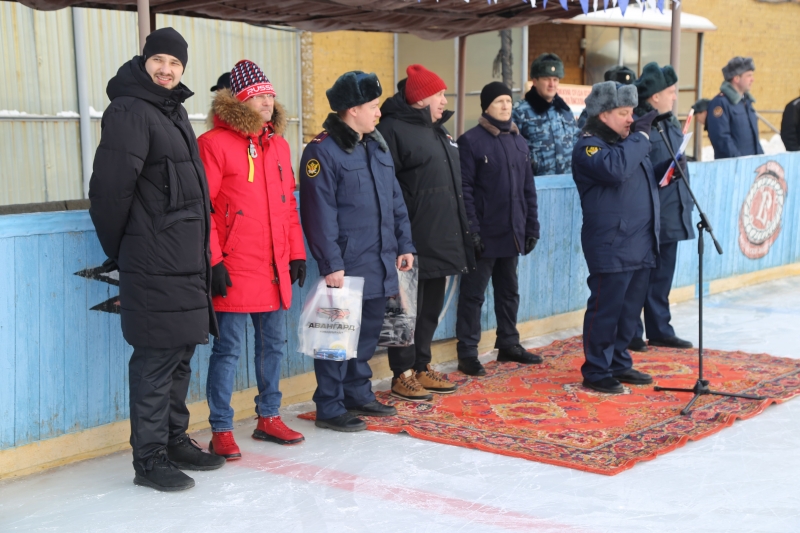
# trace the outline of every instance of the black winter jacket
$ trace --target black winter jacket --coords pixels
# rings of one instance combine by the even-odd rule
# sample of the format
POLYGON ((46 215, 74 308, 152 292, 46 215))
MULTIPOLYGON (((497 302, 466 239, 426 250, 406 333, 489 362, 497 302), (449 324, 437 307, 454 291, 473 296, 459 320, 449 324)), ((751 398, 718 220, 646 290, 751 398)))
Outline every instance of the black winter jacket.
POLYGON ((787 151, 800 151, 800 97, 787 104, 782 117, 781 130, 781 138, 787 151))
POLYGON ((430 108, 416 109, 406 103, 403 89, 384 102, 381 108, 382 118, 377 127, 387 143, 394 161, 396 176, 400 184, 411 222, 412 235, 419 258, 419 279, 430 279, 467 273, 475 269, 476 263, 463 199, 458 146, 443 125, 452 115, 453 111, 445 111, 444 116, 435 123, 431 121, 430 108))
POLYGON ((217 327, 210 296, 211 273, 209 243, 210 205, 203 166, 198 153, 197 141, 182 103, 194 93, 181 83, 173 91, 156 85, 145 71, 143 57, 137 56, 122 66, 108 84, 107 94, 112 102, 103 114, 101 140, 96 152, 89 192, 91 217, 104 252, 118 264, 120 273, 120 300, 123 337, 133 346, 161 349, 208 343, 209 332, 216 335, 217 327))

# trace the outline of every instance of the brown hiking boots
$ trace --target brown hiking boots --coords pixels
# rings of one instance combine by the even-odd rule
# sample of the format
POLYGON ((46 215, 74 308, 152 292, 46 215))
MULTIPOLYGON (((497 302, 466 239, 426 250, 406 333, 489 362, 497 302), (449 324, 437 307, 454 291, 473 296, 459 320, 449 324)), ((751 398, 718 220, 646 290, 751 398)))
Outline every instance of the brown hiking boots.
POLYGON ((412 370, 409 369, 399 376, 392 379, 391 395, 405 400, 418 402, 431 400, 432 396, 420 383, 412 370))
POLYGON ((437 371, 433 370, 429 363, 426 370, 416 372, 416 378, 422 387, 428 391, 443 394, 447 394, 455 392, 457 388, 455 384, 446 380, 443 374, 437 371))

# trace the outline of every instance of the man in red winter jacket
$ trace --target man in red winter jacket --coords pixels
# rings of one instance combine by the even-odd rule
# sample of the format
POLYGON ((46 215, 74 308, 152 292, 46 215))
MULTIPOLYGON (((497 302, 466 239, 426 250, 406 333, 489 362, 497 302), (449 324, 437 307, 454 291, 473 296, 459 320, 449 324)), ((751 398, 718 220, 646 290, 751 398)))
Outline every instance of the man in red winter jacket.
POLYGON ((295 444, 304 440, 303 436, 287 427, 280 419, 279 410, 282 395, 279 389, 281 359, 287 346, 285 309, 290 308, 293 283, 298 280, 302 288, 306 273, 304 241, 298 215, 289 144, 282 136, 286 123, 285 111, 276 101, 274 88, 259 67, 251 61, 242 60, 231 70, 231 88, 220 90, 212 102, 213 128, 198 139, 200 154, 205 167, 213 210, 211 220, 212 287, 213 303, 221 334, 214 340, 207 378, 207 397, 210 410, 209 419, 213 434, 208 450, 229 459, 241 458, 241 454, 233 436, 233 411, 230 404, 239 357, 242 352, 247 314, 251 316, 255 332, 255 365, 258 395, 255 399, 258 422, 252 437, 282 444, 295 444))

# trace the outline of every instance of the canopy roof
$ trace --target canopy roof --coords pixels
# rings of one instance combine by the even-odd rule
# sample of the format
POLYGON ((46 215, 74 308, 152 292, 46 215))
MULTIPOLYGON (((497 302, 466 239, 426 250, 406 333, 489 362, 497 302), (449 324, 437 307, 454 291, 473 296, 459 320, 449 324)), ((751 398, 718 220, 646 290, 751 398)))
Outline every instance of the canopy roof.
MULTIPOLYGON (((564 2, 568 7, 564 9, 557 0, 550 0, 546 8, 541 0, 533 8, 529 0, 475 0, 468 2, 462 0, 202 0, 150 0, 150 12, 237 21, 262 25, 288 26, 315 32, 350 30, 410 33, 429 40, 437 40, 546 22, 557 19, 570 18, 582 13, 580 2, 564 2)), ((136 0, 17 0, 26 6, 40 10, 55 10, 67 7, 79 7, 137 11, 136 0)), ((668 25, 670 18, 658 13, 668 25)), ((629 9, 628 16, 638 9, 629 9)))
MULTIPOLYGON (((671 22, 672 14, 670 10, 665 9, 663 13, 653 9, 643 10, 630 6, 623 17, 620 7, 581 15, 568 19, 553 21, 557 23, 596 26, 605 26, 670 31, 672 26, 671 22)), ((709 19, 680 11, 681 31, 702 33, 716 30, 717 28, 709 19)))

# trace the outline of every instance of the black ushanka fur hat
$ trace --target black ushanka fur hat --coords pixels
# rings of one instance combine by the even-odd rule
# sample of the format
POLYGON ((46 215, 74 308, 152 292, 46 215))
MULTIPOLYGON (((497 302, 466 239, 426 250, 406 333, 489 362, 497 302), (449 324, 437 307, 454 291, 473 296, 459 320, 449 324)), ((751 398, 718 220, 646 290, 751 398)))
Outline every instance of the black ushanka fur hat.
POLYGON ((627 67, 623 66, 615 66, 608 70, 604 74, 604 81, 614 81, 626 85, 632 84, 636 81, 637 77, 634 71, 627 67))
POLYGON ((656 62, 651 62, 644 66, 641 76, 633 83, 637 87, 639 100, 642 102, 653 95, 677 83, 678 79, 677 75, 671 65, 666 65, 660 68, 656 62))
POLYGON ((562 79, 565 75, 563 62, 556 54, 550 53, 545 53, 538 56, 531 65, 530 74, 530 79, 545 77, 555 77, 562 79))
POLYGON ((332 110, 338 112, 362 105, 375 99, 382 95, 382 88, 377 76, 373 73, 368 74, 361 71, 350 71, 339 77, 331 88, 325 92, 332 110))

